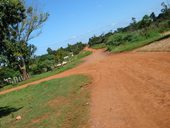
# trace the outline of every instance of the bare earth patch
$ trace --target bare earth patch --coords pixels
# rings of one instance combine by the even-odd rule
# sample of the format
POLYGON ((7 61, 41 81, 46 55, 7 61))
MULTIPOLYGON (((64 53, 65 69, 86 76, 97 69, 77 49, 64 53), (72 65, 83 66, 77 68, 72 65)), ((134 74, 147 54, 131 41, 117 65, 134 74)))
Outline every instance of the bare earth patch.
POLYGON ((68 102, 66 98, 64 97, 58 97, 48 102, 48 104, 50 107, 54 107, 65 104, 68 102))
POLYGON ((40 118, 34 119, 33 118, 32 123, 38 123, 48 118, 50 116, 47 114, 44 115, 39 117, 40 118))

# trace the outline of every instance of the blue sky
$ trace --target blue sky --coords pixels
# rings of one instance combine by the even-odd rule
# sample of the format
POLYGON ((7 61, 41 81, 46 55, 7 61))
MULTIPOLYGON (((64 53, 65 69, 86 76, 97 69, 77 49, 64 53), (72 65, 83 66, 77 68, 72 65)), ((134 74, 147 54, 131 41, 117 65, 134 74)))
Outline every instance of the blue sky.
POLYGON ((55 50, 60 47, 65 47, 68 43, 72 44, 78 41, 82 41, 86 43, 91 36, 100 34, 119 27, 128 25, 131 21, 131 17, 135 17, 140 20, 142 16, 146 14, 150 14, 152 12, 159 13, 161 9, 161 4, 164 0, 31 0, 26 0, 27 3, 37 5, 40 10, 47 11, 50 15, 49 19, 45 24, 42 30, 42 34, 38 37, 29 42, 37 46, 37 50, 36 54, 39 55, 46 53, 46 48, 50 47, 55 50))

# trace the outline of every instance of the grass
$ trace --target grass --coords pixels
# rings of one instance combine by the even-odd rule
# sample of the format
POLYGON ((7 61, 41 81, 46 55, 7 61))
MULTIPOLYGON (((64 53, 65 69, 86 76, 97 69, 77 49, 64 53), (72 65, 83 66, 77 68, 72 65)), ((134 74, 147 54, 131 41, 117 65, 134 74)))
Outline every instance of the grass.
POLYGON ((25 84, 39 80, 47 77, 52 76, 65 71, 73 68, 77 66, 84 61, 81 60, 81 59, 93 53, 89 51, 82 51, 81 53, 77 55, 72 58, 71 62, 66 65, 62 67, 49 72, 44 73, 37 75, 35 75, 31 76, 31 78, 25 81, 23 81, 17 84, 11 85, 6 86, 0 89, 0 91, 6 90, 11 88, 25 84))
POLYGON ((103 44, 97 44, 92 46, 91 48, 96 49, 101 49, 106 48, 106 44, 102 43, 103 44))
POLYGON ((170 33, 169 35, 158 35, 154 37, 141 41, 130 43, 130 42, 122 44, 118 46, 108 46, 108 50, 114 53, 118 53, 121 52, 135 50, 133 49, 139 48, 152 43, 156 41, 163 40, 161 39, 169 38, 170 37, 170 33))
POLYGON ((56 79, 41 83, 37 85, 30 86, 26 88, 19 91, 16 91, 0 96, 0 128, 83 128, 81 127, 88 128, 88 121, 89 105, 87 104, 89 101, 89 93, 87 85, 90 81, 87 76, 78 75, 74 75, 76 76, 72 76, 64 78, 56 79), (17 121, 15 118, 19 115, 23 118, 17 121))

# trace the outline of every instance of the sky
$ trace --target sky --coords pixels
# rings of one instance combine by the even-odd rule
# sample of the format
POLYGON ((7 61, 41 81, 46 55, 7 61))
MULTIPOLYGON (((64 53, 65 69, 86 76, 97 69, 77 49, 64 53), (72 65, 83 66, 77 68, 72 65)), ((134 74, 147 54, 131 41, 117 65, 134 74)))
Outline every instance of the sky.
POLYGON ((87 43, 89 38, 95 35, 99 35, 100 34, 105 33, 111 30, 114 30, 119 27, 127 26, 131 21, 132 17, 134 17, 138 20, 142 18, 145 14, 149 14, 154 11, 156 14, 160 13, 161 7, 161 3, 167 0, 26 0, 26 4, 31 4, 35 6, 40 10, 49 13, 50 15, 47 21, 44 25, 42 29, 42 34, 29 42, 29 43, 34 44, 37 48, 36 55, 40 55, 45 54, 48 47, 49 47, 55 50, 61 47, 66 47, 68 43, 73 44, 80 41, 87 43))

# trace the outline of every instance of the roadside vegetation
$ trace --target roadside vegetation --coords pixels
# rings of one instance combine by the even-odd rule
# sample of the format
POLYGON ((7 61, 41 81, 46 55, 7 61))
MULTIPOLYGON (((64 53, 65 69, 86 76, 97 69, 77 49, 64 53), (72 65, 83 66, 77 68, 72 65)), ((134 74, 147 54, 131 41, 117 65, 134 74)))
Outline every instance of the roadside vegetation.
POLYGON ((170 7, 164 2, 161 4, 162 8, 161 12, 157 17, 153 11, 150 15, 145 15, 141 20, 137 21, 136 18, 133 17, 132 19, 132 23, 126 27, 122 28, 118 28, 117 30, 113 32, 109 32, 105 34, 103 34, 99 36, 95 36, 91 38, 90 38, 88 43, 90 47, 97 49, 101 48, 105 48, 109 51, 114 52, 120 52, 132 50, 137 48, 151 43, 157 40, 159 40, 168 37, 167 35, 163 35, 162 33, 169 31, 170 31, 170 7))
POLYGON ((106 48, 106 44, 102 43, 100 44, 96 44, 92 46, 90 47, 94 49, 99 49, 106 48))
POLYGON ((82 58, 83 58, 93 53, 89 51, 81 51, 79 54, 71 58, 70 62, 67 64, 61 67, 53 69, 53 70, 39 74, 35 75, 32 75, 31 78, 24 81, 20 82, 17 84, 11 84, 7 86, 5 86, 2 88, 0 88, 0 91, 6 90, 11 88, 19 86, 25 84, 33 82, 47 77, 52 76, 65 71, 73 68, 77 66, 83 62, 82 58))
POLYGON ((64 78, 51 80, 46 82, 40 83, 41 84, 31 86, 16 92, 12 92, 5 95, 0 96, 1 101, 0 102, 0 128, 39 128, 43 127, 50 128, 80 128, 84 127, 85 128, 88 126, 89 112, 89 93, 87 85, 90 81, 87 76, 75 75, 77 76, 72 76, 64 78), (16 120, 16 116, 20 116, 20 120, 16 120))

